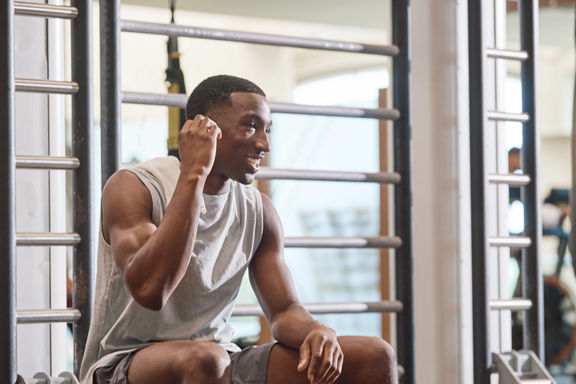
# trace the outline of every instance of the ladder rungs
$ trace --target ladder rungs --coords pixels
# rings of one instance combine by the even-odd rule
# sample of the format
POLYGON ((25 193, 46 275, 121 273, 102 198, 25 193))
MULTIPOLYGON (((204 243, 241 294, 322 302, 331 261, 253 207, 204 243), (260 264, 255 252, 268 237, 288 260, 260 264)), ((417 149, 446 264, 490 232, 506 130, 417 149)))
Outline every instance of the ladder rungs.
POLYGON ((352 53, 372 54, 390 56, 395 56, 399 54, 399 48, 394 45, 378 45, 341 41, 327 40, 247 32, 205 28, 167 24, 122 20, 121 23, 121 30, 125 32, 145 33, 177 37, 186 37, 240 42, 258 44, 311 49, 334 51, 342 51, 352 53))
POLYGON ((366 182, 386 184, 395 184, 400 182, 402 177, 397 173, 373 173, 351 172, 327 171, 296 170, 284 169, 275 169, 266 167, 262 167, 256 175, 256 179, 263 179, 268 180, 272 179, 295 180, 324 181, 366 182))
POLYGON ((285 247, 296 248, 399 248, 402 244, 402 240, 398 237, 287 237, 285 240, 285 247))
POLYGON ((80 162, 78 158, 74 157, 41 156, 16 156, 16 167, 24 169, 43 169, 66 170, 71 170, 76 169, 80 166, 80 162))
POLYGON ((75 323, 80 319, 81 315, 80 311, 78 309, 69 308, 65 309, 57 309, 35 310, 17 310, 17 324, 43 323, 54 323, 58 322, 75 323))
MULTIPOLYGON (((355 313, 381 313, 400 312, 403 307, 401 302, 397 301, 380 301, 378 302, 346 302, 324 303, 307 303, 303 304, 308 311, 313 314, 355 313)), ((259 316, 263 314, 260 306, 256 304, 237 304, 233 312, 233 316, 259 316)))
POLYGON ((526 113, 511 113, 496 111, 487 111, 487 117, 489 120, 496 121, 523 122, 522 123, 530 121, 530 116, 526 113))
POLYGON ((507 299, 505 300, 491 300, 489 305, 491 310, 509 310, 513 312, 528 310, 532 308, 532 304, 531 300, 525 299, 507 299))
MULTIPOLYGON (((400 116, 399 110, 391 109, 378 108, 374 109, 332 106, 321 106, 285 103, 269 103, 271 112, 276 113, 302 114, 311 115, 330 116, 360 118, 366 118, 386 120, 397 120, 400 116)), ((183 94, 162 94, 138 92, 122 92, 122 102, 132 104, 155 105, 176 107, 185 109, 188 97, 183 94)))
POLYGON ((62 94, 74 94, 78 92, 79 88, 78 83, 74 82, 60 81, 49 80, 27 79, 17 78, 19 79, 15 79, 15 87, 16 91, 23 92, 51 93, 62 94))
POLYGON ((19 246, 74 246, 80 243, 81 239, 79 234, 75 233, 16 233, 16 244, 19 246))
POLYGON ((532 242, 529 237, 519 236, 505 236, 503 237, 490 237, 488 241, 490 246, 498 247, 521 248, 526 248, 530 246, 532 242))
POLYGON ((510 186, 524 186, 530 183, 531 179, 529 175, 519 174, 489 174, 488 177, 488 181, 493 184, 506 184, 510 186))
POLYGON ((42 4, 31 3, 25 2, 14 2, 14 11, 16 15, 34 16, 56 18, 72 19, 76 18, 78 14, 78 10, 76 7, 42 4))
POLYGON ((486 49, 487 56, 490 58, 505 59, 511 60, 526 61, 529 57, 528 53, 525 51, 507 50, 491 48, 486 49))
POLYGON ((271 103, 270 106, 272 112, 277 113, 314 115, 363 118, 370 118, 384 120, 396 120, 400 118, 400 112, 396 109, 387 109, 383 108, 371 109, 333 106, 322 106, 282 103, 271 103))

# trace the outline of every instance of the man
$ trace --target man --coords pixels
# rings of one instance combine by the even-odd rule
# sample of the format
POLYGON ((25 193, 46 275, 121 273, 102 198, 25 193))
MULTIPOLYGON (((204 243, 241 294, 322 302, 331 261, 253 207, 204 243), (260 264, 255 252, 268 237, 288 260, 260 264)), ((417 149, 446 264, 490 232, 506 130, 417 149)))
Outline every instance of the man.
POLYGON ((382 339, 365 337, 337 337, 334 331, 315 321, 297 300, 289 272, 283 260, 283 236, 279 218, 269 198, 248 185, 253 181, 261 160, 270 149, 268 135, 272 124, 270 110, 263 91, 256 85, 244 79, 223 75, 208 78, 198 85, 189 98, 186 111, 188 119, 179 135, 180 162, 174 157, 151 160, 131 170, 120 171, 112 176, 103 190, 98 273, 94 314, 81 371, 82 383, 128 383, 132 384, 165 383, 285 383, 289 384, 372 383, 397 383, 394 352, 382 339), (242 350, 231 342, 232 332, 228 323, 242 277, 246 269, 277 343, 242 350))

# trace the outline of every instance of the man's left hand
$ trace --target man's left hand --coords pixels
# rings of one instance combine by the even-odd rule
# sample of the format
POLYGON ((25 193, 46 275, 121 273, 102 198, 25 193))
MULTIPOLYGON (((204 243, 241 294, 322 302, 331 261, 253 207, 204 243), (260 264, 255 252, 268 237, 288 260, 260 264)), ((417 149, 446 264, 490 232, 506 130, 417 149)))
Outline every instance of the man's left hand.
POLYGON ((300 356, 298 367, 298 371, 301 372, 308 368, 307 377, 311 384, 333 384, 341 374, 344 355, 337 340, 335 331, 324 326, 319 325, 311 330, 306 337, 299 350, 300 356))

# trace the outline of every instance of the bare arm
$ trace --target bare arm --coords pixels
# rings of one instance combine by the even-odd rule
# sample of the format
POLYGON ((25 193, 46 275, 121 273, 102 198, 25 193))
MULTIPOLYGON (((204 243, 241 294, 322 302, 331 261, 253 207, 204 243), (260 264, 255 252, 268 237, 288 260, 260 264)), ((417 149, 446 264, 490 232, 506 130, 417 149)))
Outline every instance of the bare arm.
POLYGON ((281 224, 278 216, 268 196, 262 195, 264 214, 264 231, 261 243, 251 263, 250 270, 250 278, 261 305, 271 325, 272 333, 277 341, 300 352, 300 361, 297 369, 301 371, 308 369, 307 375, 311 383, 333 383, 341 372, 343 357, 342 352, 337 340, 335 331, 320 324, 304 309, 297 298, 291 276, 283 258, 283 237, 281 224))
POLYGON ((151 222, 152 204, 149 192, 136 176, 126 171, 119 172, 110 179, 103 191, 102 200, 102 227, 104 236, 111 245, 116 263, 122 271, 126 282, 132 295, 138 303, 149 309, 160 310, 182 279, 188 266, 195 241, 204 184, 213 164, 217 137, 221 136, 220 129, 210 119, 198 116, 192 121, 187 121, 180 133, 181 172, 172 198, 167 208, 162 223, 157 227, 151 222), (212 125, 212 129, 208 133, 208 125, 212 125))

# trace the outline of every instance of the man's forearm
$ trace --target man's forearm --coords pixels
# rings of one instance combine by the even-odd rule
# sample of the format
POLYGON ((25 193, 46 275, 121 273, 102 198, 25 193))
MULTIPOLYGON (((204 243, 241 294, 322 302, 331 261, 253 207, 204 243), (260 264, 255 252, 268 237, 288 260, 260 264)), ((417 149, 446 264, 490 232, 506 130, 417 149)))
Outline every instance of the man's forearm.
POLYGON ((154 233, 129 261, 125 276, 132 293, 136 300, 147 308, 157 310, 161 309, 166 300, 178 285, 183 277, 188 266, 195 242, 202 201, 202 189, 204 185, 204 178, 181 174, 178 181, 172 198, 167 207, 164 217, 154 233))

